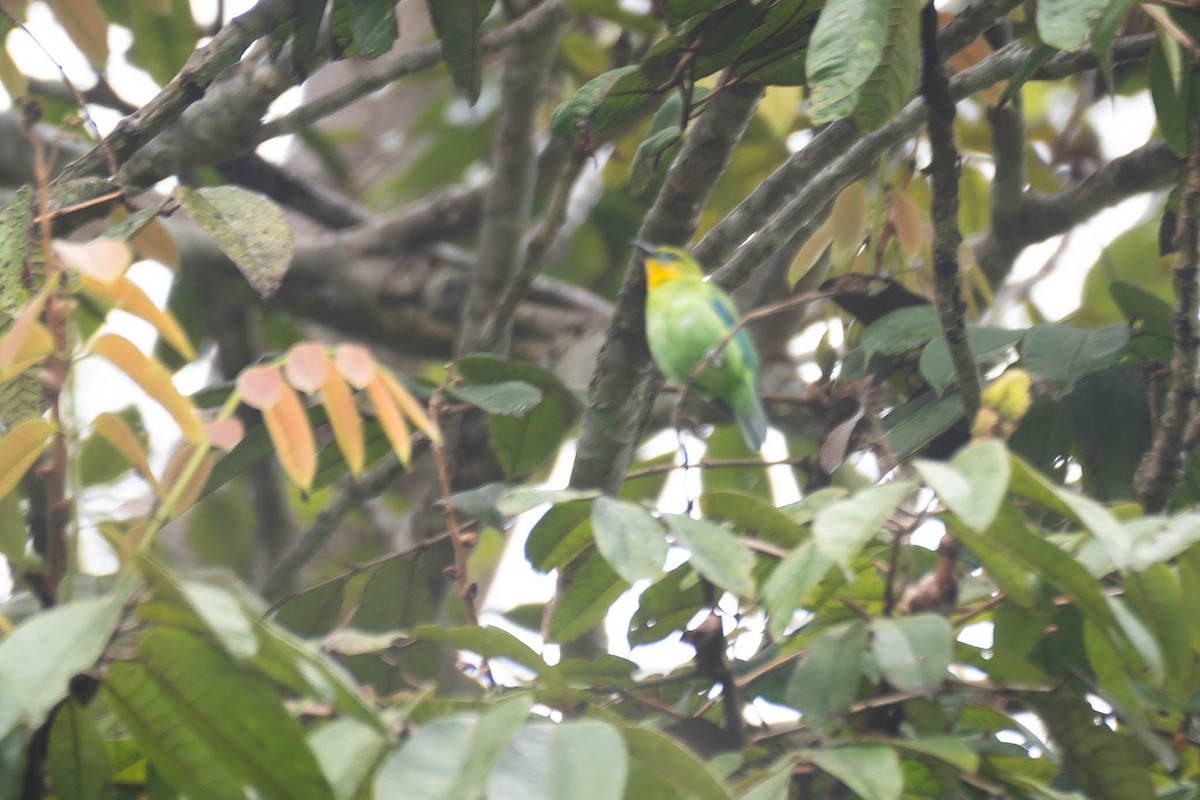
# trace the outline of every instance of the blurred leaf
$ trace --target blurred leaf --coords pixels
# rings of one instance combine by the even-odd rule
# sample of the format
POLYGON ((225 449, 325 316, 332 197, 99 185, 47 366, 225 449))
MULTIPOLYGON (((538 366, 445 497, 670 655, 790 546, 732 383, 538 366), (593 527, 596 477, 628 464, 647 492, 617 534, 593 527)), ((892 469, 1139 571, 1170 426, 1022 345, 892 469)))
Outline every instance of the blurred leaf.
POLYGON ((668 528, 676 538, 678 544, 692 553, 689 562, 698 573, 719 587, 742 597, 749 597, 754 594, 755 586, 752 574, 755 563, 754 553, 726 528, 710 521, 693 519, 684 515, 664 515, 668 528))
MULTIPOLYGON (((982 328, 968 325, 967 330, 968 344, 976 364, 985 365, 1000 359, 1004 354, 1021 341, 1026 332, 1021 330, 1010 330, 995 328, 982 328)), ((930 384, 935 392, 942 392, 954 384, 954 369, 945 339, 939 336, 928 343, 921 353, 919 367, 921 374, 930 384)))
POLYGON ((470 650, 486 658, 506 658, 537 673, 547 667, 544 659, 516 637, 502 629, 494 627, 473 627, 469 626, 449 628, 438 625, 423 625, 413 629, 412 636, 416 639, 441 643, 460 649, 470 650))
POLYGON ((700 497, 700 505, 706 519, 730 521, 737 530, 781 547, 790 548, 800 544, 807 532, 784 511, 759 498, 741 493, 729 492, 707 492, 700 497))
POLYGON ((634 760, 640 762, 671 784, 681 795, 699 800, 730 800, 730 795, 721 782, 697 756, 663 733, 646 728, 626 727, 622 732, 634 760))
POLYGON ((805 600, 834 564, 833 560, 822 552, 814 541, 808 540, 795 549, 777 565, 763 587, 762 595, 768 616, 768 630, 772 636, 781 637, 791 623, 793 613, 805 600))
POLYGON ((897 507, 912 491, 914 485, 908 481, 898 481, 868 488, 856 493, 851 497, 834 503, 821 511, 813 523, 813 538, 818 549, 826 556, 844 567, 848 567, 850 562, 868 541, 878 533, 883 524, 895 511, 897 507))
POLYGON ((107 794, 109 780, 110 764, 104 740, 87 710, 75 700, 69 700, 61 706, 55 714, 48 741, 46 765, 54 784, 55 796, 60 800, 102 800, 107 794))
POLYGON ((902 797, 903 777, 898 757, 893 748, 875 745, 859 745, 817 750, 805 750, 801 756, 844 784, 861 800, 898 800, 902 797))
POLYGON ((1191 151, 1196 135, 1196 120, 1200 110, 1200 84, 1190 70, 1181 70, 1178 83, 1168 63, 1168 50, 1182 52, 1182 46, 1168 34, 1160 34, 1152 47, 1149 66, 1149 85, 1161 133, 1173 153, 1180 158, 1186 158, 1191 151))
POLYGON ((133 34, 132 41, 126 55, 130 63, 147 71, 159 85, 164 86, 180 71, 196 47, 201 33, 193 18, 190 2, 186 0, 164 0, 167 10, 155 9, 152 2, 128 2, 129 26, 133 34))
POLYGON ((547 641, 561 644, 575 640, 599 623, 607 616, 610 606, 630 585, 620 578, 598 552, 593 551, 584 555, 581 565, 572 572, 570 584, 558 594, 557 602, 552 607, 547 633, 547 641))
POLYGON ((351 718, 340 718, 326 722, 308 734, 308 745, 316 757, 321 769, 333 791, 334 800, 351 800, 362 795, 362 790, 386 746, 386 739, 377 729, 351 718))
POLYGON ((978 532, 989 527, 1007 493, 1010 470, 1010 460, 1003 443, 995 440, 981 440, 970 444, 958 452, 948 464, 921 460, 914 462, 914 466, 925 481, 960 519, 978 532))
POLYGON ((786 698, 801 714, 806 724, 816 736, 823 738, 833 730, 833 726, 855 700, 868 644, 868 627, 860 620, 844 625, 840 625, 823 631, 809 642, 801 661, 792 672, 787 685, 786 698))
POLYGON ((1053 323, 1033 326, 1025 335, 1020 348, 1023 366, 1030 372, 1052 382, 1061 390, 1069 390, 1083 376, 1112 366, 1130 341, 1127 324, 1120 323, 1093 329, 1085 329, 1063 324, 1053 323))
POLYGON ((39 418, 24 421, 0 437, 0 497, 9 494, 41 454, 55 430, 54 426, 48 421, 39 418))
POLYGON ((810 93, 811 115, 814 122, 827 122, 850 114, 855 107, 862 87, 870 78, 883 55, 888 36, 888 27, 893 5, 865 0, 829 0, 824 6, 809 43, 806 67, 810 93))
POLYGON ((106 69, 109 52, 107 39, 108 25, 104 11, 95 0, 46 0, 49 6, 75 46, 85 55, 92 67, 102 73, 106 69))
POLYGON ((884 677, 899 691, 935 691, 949 675, 948 670, 953 654, 953 636, 946 618, 936 614, 926 613, 892 619, 878 618, 871 621, 872 652, 884 677))
POLYGON ((597 549, 620 576, 629 583, 645 578, 654 579, 661 575, 668 548, 662 525, 642 506, 602 496, 595 499, 592 506, 592 530, 597 549))
POLYGON ((313 431, 309 424, 305 408, 296 392, 288 385, 281 383, 276 401, 262 410, 263 421, 279 461, 288 477, 302 488, 307 489, 311 486, 316 470, 316 446, 313 431))
POLYGON ((943 334, 935 309, 930 305, 904 307, 894 310, 872 323, 863 332, 858 344, 868 357, 874 354, 896 355, 917 350, 943 334))
POLYGON ((900 0, 885 4, 887 17, 885 35, 878 62, 860 89, 854 115, 860 129, 865 132, 882 126, 907 103, 917 86, 921 69, 920 0, 900 0))
POLYGON ((493 4, 493 0, 427 0, 431 20, 448 67, 456 85, 466 96, 469 104, 473 105, 479 96, 482 68, 482 55, 479 43, 482 24, 493 4))
POLYGON ((883 420, 888 442, 894 455, 901 460, 908 458, 928 445, 948 430, 963 417, 963 407, 961 397, 955 393, 939 399, 934 392, 926 392, 891 411, 883 420))
POLYGON ((610 724, 594 719, 579 719, 555 724, 532 722, 521 728, 501 757, 489 779, 487 793, 490 798, 521 798, 525 800, 621 800, 628 770, 628 757, 620 734, 610 724))
POLYGON ((668 572, 665 576, 645 589, 638 597, 638 606, 630 619, 628 637, 630 647, 659 641, 684 628, 687 623, 705 603, 705 590, 692 567, 685 563, 668 572))
POLYGON ((588 501, 580 500, 553 505, 535 524, 526 540, 525 555, 531 565, 540 572, 548 572, 552 569, 562 567, 585 550, 592 543, 591 516, 592 504, 588 501))
POLYGON ((575 141, 582 137, 609 133, 651 100, 650 83, 637 64, 611 70, 591 80, 555 109, 550 122, 552 131, 575 141))
POLYGON ((340 619, 344 600, 347 577, 324 581, 291 596, 280 603, 272 621, 302 637, 310 639, 317 638, 329 632, 340 619))
POLYGON ((489 413, 507 416, 524 416, 541 402, 543 395, 538 388, 522 381, 503 381, 497 383, 481 385, 470 384, 458 387, 451 392, 452 396, 489 413))
POLYGON ((1042 41, 1063 50, 1073 50, 1081 48, 1095 33, 1097 24, 1115 9, 1122 13, 1132 4, 1132 0, 1041 0, 1037 7, 1037 30, 1042 41))
POLYGON ((184 437, 190 442, 197 442, 203 439, 203 432, 193 406, 175 388, 167 371, 158 363, 149 359, 128 340, 116 334, 109 333, 102 335, 93 341, 90 348, 91 352, 108 360, 140 386, 150 397, 163 406, 179 426, 184 437))

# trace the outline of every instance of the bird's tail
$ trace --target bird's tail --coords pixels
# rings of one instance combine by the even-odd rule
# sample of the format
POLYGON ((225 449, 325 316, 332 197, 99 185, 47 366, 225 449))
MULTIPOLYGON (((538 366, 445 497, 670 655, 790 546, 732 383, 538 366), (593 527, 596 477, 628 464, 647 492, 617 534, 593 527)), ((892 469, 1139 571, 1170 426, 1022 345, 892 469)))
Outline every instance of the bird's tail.
POLYGON ((754 386, 748 383, 735 399, 732 409, 736 420, 739 425, 745 441, 750 450, 757 453, 761 448, 765 440, 768 426, 766 412, 754 386))

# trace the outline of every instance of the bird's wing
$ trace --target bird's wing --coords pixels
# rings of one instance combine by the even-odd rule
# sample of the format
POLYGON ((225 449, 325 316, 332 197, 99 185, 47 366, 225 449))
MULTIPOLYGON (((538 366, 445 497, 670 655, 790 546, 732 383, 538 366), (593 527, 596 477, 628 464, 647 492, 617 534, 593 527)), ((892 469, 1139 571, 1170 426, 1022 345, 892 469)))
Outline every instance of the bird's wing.
MULTIPOLYGON (((710 289, 710 304, 717 315, 728 328, 732 329, 738 324, 739 318, 735 307, 727 294, 718 287, 706 282, 705 286, 710 289)), ((744 362, 755 376, 759 373, 759 364, 757 355, 745 328, 740 328, 734 336, 729 346, 738 348, 744 362)))

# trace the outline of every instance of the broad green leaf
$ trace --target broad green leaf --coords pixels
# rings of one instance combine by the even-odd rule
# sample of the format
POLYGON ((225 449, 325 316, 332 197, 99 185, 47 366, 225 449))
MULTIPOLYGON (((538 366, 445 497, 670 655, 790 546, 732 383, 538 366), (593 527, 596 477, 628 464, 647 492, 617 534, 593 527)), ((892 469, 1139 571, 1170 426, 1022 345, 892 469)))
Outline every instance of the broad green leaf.
POLYGON ((608 71, 592 79, 556 108, 552 115, 550 123, 552 130, 559 135, 575 140, 589 137, 593 134, 607 133, 649 101, 651 96, 649 83, 638 65, 634 64, 608 71))
POLYGON ((630 169, 629 193, 633 196, 640 196, 650 187, 657 172, 662 157, 670 147, 682 141, 684 131, 677 125, 673 125, 647 135, 639 145, 634 154, 630 169))
MULTIPOLYGON (((748 534, 781 547, 792 548, 805 539, 806 532, 801 523, 793 519, 787 511, 759 498, 741 493, 723 492, 705 492, 700 499, 700 505, 706 519, 728 521, 740 533, 748 534)), ((827 494, 819 492, 801 501, 797 506, 809 501, 824 502, 827 494)))
POLYGON ((871 76, 882 57, 888 34, 889 4, 870 0, 829 0, 824 7, 810 40, 806 65, 810 93, 811 115, 814 122, 830 121, 850 114, 856 106, 860 90, 871 76))
POLYGON ((603 556, 594 551, 584 555, 582 565, 573 573, 571 582, 558 596, 552 608, 548 629, 548 641, 561 644, 577 639, 605 618, 612 603, 629 587, 628 583, 615 573, 603 556))
POLYGON ((890 739, 880 742, 898 749, 934 758, 944 762, 961 771, 972 773, 979 769, 980 757, 967 741, 957 736, 947 735, 925 737, 914 739, 890 739))
POLYGON ((350 29, 359 57, 372 59, 384 54, 390 49, 398 34, 397 23, 394 14, 395 3, 388 0, 349 0, 350 20, 350 29))
MULTIPOLYGON (((1162 650, 1152 633, 1142 621, 1134 615, 1119 597, 1106 597, 1105 599, 1122 633, 1137 655, 1138 660, 1144 665, 1148 672, 1148 677, 1157 685, 1161 685, 1166 677, 1166 667, 1162 650)), ((1120 646, 1120 642, 1115 643, 1120 646)))
POLYGON ((592 530, 597 549, 620 576, 629 583, 642 579, 653 579, 661 575, 667 552, 668 546, 662 525, 643 506, 604 496, 594 499, 592 507, 592 530))
POLYGON ((771 771, 767 777, 739 796, 739 800, 788 800, 790 787, 792 780, 792 765, 789 761, 771 771))
POLYGON ((338 718, 330 721, 313 730, 307 737, 308 743, 334 793, 334 800, 352 800, 357 797, 386 746, 386 740, 378 729, 351 718, 338 718))
POLYGON ((126 55, 130 63, 147 71, 155 81, 164 86, 177 74, 194 51, 201 33, 193 18, 191 6, 188 0, 165 0, 166 10, 156 9, 152 2, 135 2, 126 4, 129 10, 129 26, 133 34, 132 41, 126 55))
POLYGON ((720 780, 712 773, 707 764, 701 761, 690 751, 662 732, 645 728, 627 727, 622 731, 632 757, 672 785, 683 796, 700 800, 730 800, 730 795, 720 780))
POLYGON ((234 593, 219 587, 195 581, 181 580, 177 584, 182 595, 190 607, 217 637, 224 648, 234 657, 240 659, 251 659, 258 651, 259 644, 248 612, 234 593))
POLYGON ((817 546, 824 555, 844 567, 848 567, 850 563, 868 541, 877 534, 883 524, 913 489, 912 481, 898 481, 871 487, 830 505, 818 514, 813 525, 813 536, 817 546))
POLYGON ((887 24, 885 38, 878 63, 860 89, 854 115, 861 131, 870 131, 882 126, 907 103, 916 88, 920 77, 921 62, 920 12, 923 0, 893 0, 886 3, 887 24))
POLYGON ((482 54, 479 42, 482 23, 492 7, 492 0, 427 0, 431 20, 448 67, 456 85, 465 95, 472 106, 479 97, 482 70, 482 54))
POLYGON ((935 310, 931 304, 905 307, 894 310, 867 326, 862 334, 859 345, 868 357, 876 353, 895 355, 917 350, 942 335, 942 329, 935 310))
POLYGON ((1152 47, 1149 66, 1149 83, 1160 130, 1171 151, 1181 158, 1185 158, 1190 151, 1196 136, 1196 122, 1198 109, 1200 105, 1200 84, 1190 70, 1180 70, 1177 77, 1169 62, 1178 58, 1182 52, 1182 46, 1169 35, 1161 32, 1152 47))
POLYGON ((62 705, 54 715, 47 747, 47 768, 53 780, 55 795, 58 800, 101 800, 106 797, 110 775, 110 763, 104 740, 87 710, 76 701, 70 700, 62 705))
POLYGON ((849 708, 856 696, 868 643, 868 627, 860 620, 823 631, 809 642, 802 659, 789 678, 785 695, 789 704, 793 705, 801 714, 805 724, 815 735, 822 738, 831 731, 839 716, 849 708))
POLYGON ((892 748, 875 745, 862 745, 816 750, 803 750, 800 756, 844 784, 861 800, 897 800, 901 797, 904 782, 898 756, 892 748))
POLYGON ((871 621, 872 650, 881 672, 891 685, 901 691, 935 691, 946 679, 953 654, 953 635, 946 618, 936 614, 926 613, 892 619, 878 618, 871 621))
POLYGON ((272 620, 276 624, 300 636, 311 639, 319 637, 329 632, 340 620, 345 594, 347 577, 342 579, 333 579, 321 582, 289 597, 279 605, 272 620))
POLYGON ((267 200, 242 188, 230 185, 191 189, 182 185, 175 189, 174 196, 194 222, 213 238, 217 245, 234 263, 257 293, 264 298, 269 298, 278 288, 291 262, 293 247, 291 231, 279 207, 267 200))
MULTIPOLYGON (((259 674, 230 660, 228 656, 187 632, 165 628, 153 628, 140 637, 137 661, 115 664, 104 684, 107 694, 143 748, 150 753, 157 769, 164 769, 161 758, 198 760, 197 768, 212 769, 217 761, 240 780, 253 784, 264 797, 291 800, 331 798, 331 791, 296 721, 286 711, 272 684, 259 674), (201 750, 185 754, 173 747, 172 730, 188 730, 185 747, 201 750)), ((176 788, 190 794, 197 776, 188 774, 176 788)))
POLYGON ((505 381, 500 383, 481 385, 464 385, 453 390, 452 395, 462 401, 490 413, 508 416, 523 416, 537 406, 543 398, 542 392, 536 387, 522 381, 505 381))
POLYGON ((705 603, 705 591, 694 570, 689 564, 685 563, 674 569, 639 595, 637 608, 630 620, 628 638, 630 646, 657 642, 684 628, 689 621, 705 603))
POLYGON ((1051 382, 1062 391, 1069 390, 1083 375, 1110 367, 1114 364, 1129 342, 1129 332, 1127 324, 1119 323, 1100 328, 1086 329, 1058 323, 1034 325, 1025 333, 1020 349, 1023 366, 1030 372, 1051 382))
POLYGON ((112 595, 61 604, 28 618, 0 642, 0 683, 17 705, 24 720, 34 726, 40 725, 46 715, 67 693, 69 680, 75 675, 94 666, 106 648, 119 620, 123 606, 136 586, 135 581, 127 579, 120 582, 112 595))
POLYGON ((913 463, 921 476, 947 506, 965 523, 977 531, 984 530, 990 525, 1007 493, 1010 471, 1010 459, 1003 443, 995 440, 985 440, 968 444, 947 463, 918 460, 913 463))
POLYGON ((525 555, 532 567, 542 573, 565 565, 583 552, 592 542, 591 516, 592 502, 584 500, 578 500, 554 505, 541 517, 531 530, 525 544, 525 555))
POLYGON ((808 540, 798 547, 776 566, 764 585, 762 593, 764 603, 768 616, 768 629, 772 636, 779 637, 783 635, 790 624, 794 612, 833 566, 834 560, 822 552, 813 540, 808 540))
POLYGON ((754 553, 726 528, 712 522, 679 515, 666 515, 665 520, 671 533, 676 537, 677 543, 691 552, 690 563, 697 572, 718 586, 742 597, 753 596, 755 586, 752 573, 755 563, 754 553))
POLYGON ((883 420, 888 442, 893 453, 901 461, 919 451, 963 418, 963 407, 961 397, 956 393, 939 398, 935 392, 926 392, 887 414, 883 420))
POLYGON ((610 725, 599 720, 582 719, 556 724, 532 721, 519 731, 496 765, 488 784, 488 798, 518 798, 525 800, 622 800, 628 768, 628 758, 622 736, 610 725))
POLYGON ((438 625, 423 625, 413 629, 412 636, 416 639, 446 644, 459 649, 470 650, 486 658, 507 658, 537 673, 546 668, 545 660, 520 640, 503 629, 492 627, 473 627, 469 626, 449 628, 438 625))
POLYGON ((1125 9, 1131 4, 1131 0, 1040 0, 1037 6, 1037 30, 1042 41, 1063 50, 1073 50, 1081 48, 1095 33, 1097 24, 1114 9, 1125 9))
MULTIPOLYGON (((972 325, 967 328, 968 344, 976 364, 987 364, 1001 357, 1023 338, 1025 331, 994 328, 980 328, 972 325)), ((928 343, 922 352, 919 361, 919 368, 922 376, 928 381, 935 391, 940 393, 954 384, 954 368, 945 339, 940 336, 928 343)))
POLYGON ((1128 540, 1127 567, 1137 571, 1143 571, 1155 564, 1172 559, 1200 540, 1200 514, 1188 513, 1169 519, 1156 517, 1139 519, 1125 524, 1128 540))
POLYGON ((398 750, 386 758, 375 778, 373 793, 374 800, 390 800, 403 797, 407 800, 475 800, 484 796, 489 774, 527 716, 533 700, 527 695, 519 695, 494 704, 480 714, 463 714, 438 718, 417 730, 398 750))

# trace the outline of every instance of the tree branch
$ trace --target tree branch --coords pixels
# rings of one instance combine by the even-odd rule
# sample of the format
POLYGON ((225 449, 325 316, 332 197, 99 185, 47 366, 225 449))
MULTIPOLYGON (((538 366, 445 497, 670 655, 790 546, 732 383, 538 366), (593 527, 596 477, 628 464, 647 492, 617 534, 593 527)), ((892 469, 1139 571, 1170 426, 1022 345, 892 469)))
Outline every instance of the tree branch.
POLYGON ((965 324, 966 310, 958 261, 958 249, 962 239, 958 224, 959 201, 958 196, 959 160, 953 129, 956 112, 937 44, 937 10, 932 0, 922 9, 921 30, 923 60, 921 94, 929 116, 928 133, 931 150, 930 176, 932 192, 931 215, 933 230, 932 256, 936 309, 954 369, 956 386, 962 398, 967 420, 973 419, 979 406, 980 394, 979 377, 967 337, 965 324))
POLYGON ((244 52, 255 40, 271 32, 290 17, 294 9, 294 0, 261 0, 254 7, 230 21, 205 45, 192 54, 185 65, 154 99, 120 123, 104 141, 61 173, 58 182, 89 176, 102 175, 106 170, 104 147, 108 150, 119 163, 123 163, 170 125, 191 105, 202 98, 207 90, 225 69, 239 60, 244 52))

